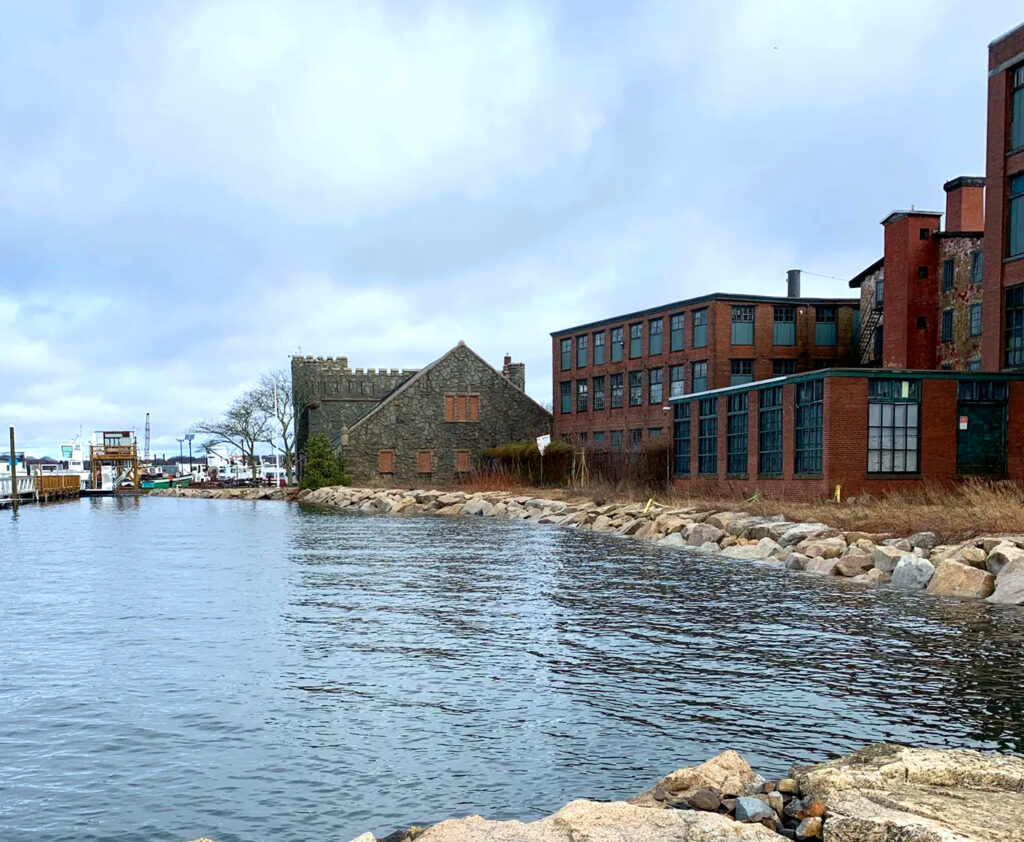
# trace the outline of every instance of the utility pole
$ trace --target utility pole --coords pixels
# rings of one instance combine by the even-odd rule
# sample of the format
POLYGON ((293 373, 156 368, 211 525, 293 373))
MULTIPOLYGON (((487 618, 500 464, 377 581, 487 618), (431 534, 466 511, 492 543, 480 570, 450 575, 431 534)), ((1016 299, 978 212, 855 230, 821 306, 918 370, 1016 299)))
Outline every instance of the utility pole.
POLYGON ((183 459, 183 446, 184 438, 178 438, 177 440, 179 443, 179 466, 183 459))
POLYGON ((193 472, 193 468, 192 461, 193 463, 192 448, 192 441, 194 438, 194 434, 186 433, 184 437, 188 441, 189 445, 189 474, 191 478, 193 472))
POLYGON ((150 414, 148 411, 146 415, 145 433, 144 461, 148 463, 150 459, 150 445, 151 437, 150 414))
POLYGON ((12 424, 10 427, 10 461, 12 488, 12 503, 13 511, 17 512, 19 504, 19 495, 17 479, 15 443, 15 429, 12 424))

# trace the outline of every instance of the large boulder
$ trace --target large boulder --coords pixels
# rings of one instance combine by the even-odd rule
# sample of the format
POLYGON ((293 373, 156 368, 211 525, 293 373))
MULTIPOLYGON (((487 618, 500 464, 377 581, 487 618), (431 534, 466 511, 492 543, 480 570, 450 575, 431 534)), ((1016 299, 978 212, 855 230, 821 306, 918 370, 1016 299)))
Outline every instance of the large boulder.
POLYGON ((790 527, 783 532, 776 539, 780 545, 785 547, 797 544, 810 536, 831 531, 829 526, 823 523, 810 522, 808 523, 798 523, 790 527))
POLYGON ((533 822, 487 820, 477 816, 444 821, 432 826, 417 838, 417 842, 779 842, 779 835, 759 824, 742 824, 725 815, 697 810, 653 810, 623 802, 600 803, 581 799, 571 802, 552 815, 533 822))
POLYGON ((935 571, 934 566, 928 561, 906 553, 898 563, 892 573, 892 583, 895 587, 906 590, 921 590, 927 587, 935 571))
POLYGON ((651 807, 665 806, 665 801, 683 801, 701 789, 716 788, 727 794, 738 794, 744 792, 744 786, 754 781, 756 777, 747 761, 737 752, 728 750, 699 765, 681 768, 664 777, 651 789, 628 800, 630 804, 651 807))
POLYGON ((838 558, 848 549, 845 539, 839 536, 831 537, 815 537, 804 539, 796 545, 794 550, 810 557, 838 558))
POLYGON ((838 559, 834 558, 826 559, 819 556, 807 560, 802 569, 808 572, 829 575, 838 575, 836 568, 838 564, 838 559))
POLYGON ((486 516, 490 514, 493 509, 493 505, 484 499, 474 499, 465 503, 462 507, 461 513, 465 515, 486 516))
POLYGON ((845 555, 838 560, 835 571, 839 575, 851 578, 858 576, 874 569, 872 558, 870 555, 858 552, 845 555))
POLYGON ((992 549, 988 554, 985 565, 987 570, 998 577, 1003 569, 1010 563, 1024 558, 1024 551, 1012 544, 1008 543, 1001 543, 992 549))
POLYGON ((792 770, 804 795, 822 800, 826 806, 825 835, 830 842, 1024 842, 1024 826, 1019 819, 1024 812, 1024 758, 962 750, 917 749, 879 743, 839 759, 807 768, 792 770))
POLYGON ((685 534, 689 544, 695 546, 700 546, 705 543, 710 542, 718 543, 725 535, 722 529, 706 522, 702 522, 693 524, 686 528, 685 534))
POLYGON ((1017 605, 1024 605, 1024 559, 1017 559, 1006 564, 1001 570, 996 578, 994 592, 988 598, 988 602, 1017 605))
POLYGON ((747 529, 747 537, 753 539, 760 540, 761 538, 768 537, 776 541, 789 529, 795 525, 793 522, 785 521, 780 518, 779 520, 774 522, 768 521, 752 526, 747 529))
POLYGON ((952 560, 939 561, 935 566, 935 571, 926 589, 929 594, 967 598, 984 598, 992 595, 995 585, 995 577, 989 572, 952 560))
POLYGON ((728 511, 724 512, 717 512, 710 515, 706 518, 705 522, 714 526, 720 529, 724 532, 728 531, 730 524, 738 520, 745 519, 750 517, 749 513, 743 512, 735 512, 728 511))
POLYGON ((902 558, 907 554, 903 551, 890 546, 881 545, 875 547, 872 553, 872 559, 875 567, 882 571, 891 573, 902 558))

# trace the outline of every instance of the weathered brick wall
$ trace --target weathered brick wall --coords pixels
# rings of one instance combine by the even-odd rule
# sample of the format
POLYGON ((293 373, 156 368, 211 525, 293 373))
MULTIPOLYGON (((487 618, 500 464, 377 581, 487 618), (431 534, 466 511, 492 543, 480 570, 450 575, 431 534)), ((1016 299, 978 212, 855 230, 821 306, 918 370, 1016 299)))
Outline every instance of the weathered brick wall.
POLYGON ((350 427, 343 451, 348 471, 356 481, 382 481, 409 486, 447 483, 457 479, 456 450, 469 450, 473 470, 481 466, 482 453, 486 448, 514 441, 531 440, 551 432, 551 415, 463 344, 415 376, 408 386, 350 427), (479 395, 479 422, 445 421, 445 393, 469 393, 479 395), (379 452, 385 450, 395 450, 394 474, 381 477, 379 471, 379 452), (432 451, 433 475, 421 475, 418 471, 418 453, 422 450, 432 451))
POLYGON ((938 344, 938 365, 950 365, 952 370, 968 370, 968 362, 981 359, 981 335, 970 336, 970 316, 971 304, 982 304, 984 284, 970 284, 971 266, 971 256, 974 250, 981 248, 983 240, 979 237, 943 237, 939 243, 938 270, 938 317, 940 328, 940 340, 938 344), (953 309, 953 341, 941 342, 941 326, 942 312, 947 309, 953 309), (942 278, 943 266, 946 259, 954 259, 954 285, 951 291, 942 290, 942 278))

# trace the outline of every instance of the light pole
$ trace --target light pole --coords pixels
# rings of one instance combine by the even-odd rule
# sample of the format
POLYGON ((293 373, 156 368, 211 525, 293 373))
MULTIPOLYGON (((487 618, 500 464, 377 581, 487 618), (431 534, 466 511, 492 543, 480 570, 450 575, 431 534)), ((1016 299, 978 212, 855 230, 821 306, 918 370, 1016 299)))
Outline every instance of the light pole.
POLYGON ((192 441, 194 437, 194 434, 185 434, 184 437, 189 443, 189 474, 191 478, 193 471, 193 467, 192 463, 193 459, 192 454, 192 441))
MULTIPOLYGON (((666 481, 667 487, 671 487, 671 469, 672 443, 674 439, 674 434, 673 419, 669 415, 668 422, 668 435, 666 439, 666 481)), ((662 412, 672 412, 672 405, 662 406, 662 412)))
POLYGON ((179 444, 179 466, 183 459, 183 454, 182 450, 183 450, 182 446, 185 439, 183 438, 178 438, 177 440, 179 444))

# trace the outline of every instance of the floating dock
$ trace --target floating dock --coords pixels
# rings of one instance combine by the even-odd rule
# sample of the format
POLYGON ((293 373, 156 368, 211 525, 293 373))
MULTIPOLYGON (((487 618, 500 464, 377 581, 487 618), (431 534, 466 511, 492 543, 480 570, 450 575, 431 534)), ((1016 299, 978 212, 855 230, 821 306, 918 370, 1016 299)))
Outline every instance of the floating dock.
POLYGON ((15 493, 19 502, 48 502, 61 499, 78 498, 81 492, 81 480, 78 474, 49 473, 17 476, 17 490, 13 490, 11 476, 0 477, 0 508, 13 505, 15 493))

